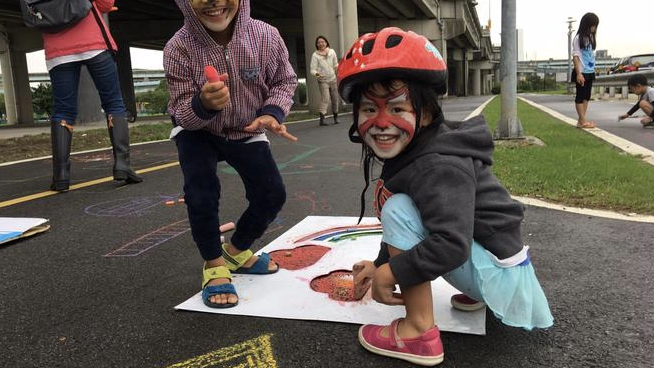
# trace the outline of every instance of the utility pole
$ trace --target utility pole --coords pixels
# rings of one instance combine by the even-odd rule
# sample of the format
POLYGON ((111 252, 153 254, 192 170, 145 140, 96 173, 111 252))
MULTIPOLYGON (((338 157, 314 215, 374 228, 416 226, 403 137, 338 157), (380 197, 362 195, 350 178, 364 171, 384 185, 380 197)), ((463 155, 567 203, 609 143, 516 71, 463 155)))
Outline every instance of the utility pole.
POLYGON ((572 18, 573 17, 568 17, 567 21, 568 25, 568 71, 567 80, 569 83, 572 79, 572 39, 573 29, 572 24, 577 21, 572 18))
POLYGON ((501 93, 501 109, 500 120, 494 135, 494 139, 509 139, 524 138, 521 124, 517 115, 517 65, 516 8, 516 0, 502 0, 501 31, 501 52, 500 71, 501 93))

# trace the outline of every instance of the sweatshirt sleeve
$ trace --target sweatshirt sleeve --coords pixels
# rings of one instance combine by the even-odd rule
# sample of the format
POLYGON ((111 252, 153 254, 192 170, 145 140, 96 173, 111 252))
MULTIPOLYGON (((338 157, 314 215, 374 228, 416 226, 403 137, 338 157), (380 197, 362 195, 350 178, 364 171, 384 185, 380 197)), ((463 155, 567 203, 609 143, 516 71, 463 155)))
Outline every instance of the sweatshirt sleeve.
POLYGON ((185 49, 177 47, 175 43, 170 43, 164 48, 163 58, 165 74, 170 93, 170 98, 168 106, 168 112, 171 116, 175 125, 177 125, 187 130, 200 130, 207 126, 212 118, 220 112, 205 109, 200 102, 200 93, 201 87, 195 80, 189 56, 185 49))
POLYGON ((266 114, 274 116, 281 124, 289 112, 293 102, 293 97, 298 83, 296 75, 289 61, 289 56, 288 51, 277 29, 273 28, 273 35, 271 45, 271 55, 277 56, 269 59, 266 66, 266 77, 269 87, 268 95, 264 102, 264 106, 257 113, 258 116, 266 114))
POLYGON ((408 195, 412 198, 418 209, 424 226, 428 234, 425 239, 409 250, 389 259, 389 264, 396 280, 401 287, 408 287, 432 280, 458 267, 466 261, 469 255, 473 237, 475 209, 475 195, 476 181, 473 167, 466 168, 463 162, 440 162, 430 167, 417 168, 408 195))

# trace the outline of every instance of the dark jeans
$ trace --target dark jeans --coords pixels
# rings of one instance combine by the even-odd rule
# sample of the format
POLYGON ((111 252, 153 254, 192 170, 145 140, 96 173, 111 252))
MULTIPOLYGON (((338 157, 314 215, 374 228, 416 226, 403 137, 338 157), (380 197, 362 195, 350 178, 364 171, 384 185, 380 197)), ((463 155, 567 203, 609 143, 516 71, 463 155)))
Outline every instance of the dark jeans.
POLYGON ((240 250, 246 250, 262 235, 281 209, 286 199, 285 187, 272 155, 268 142, 256 142, 247 144, 239 141, 230 141, 203 131, 193 131, 183 130, 176 137, 179 159, 184 177, 184 196, 193 238, 204 260, 211 260, 219 257, 222 253, 219 225, 220 180, 216 172, 218 162, 225 161, 235 169, 244 183, 246 198, 250 204, 237 222, 235 231, 231 238, 231 243, 240 250))
POLYGON ((53 90, 53 110, 52 121, 66 120, 70 124, 74 124, 78 111, 78 94, 81 66, 85 65, 99 93, 103 110, 107 114, 125 114, 125 108, 121 92, 116 64, 110 52, 105 51, 90 59, 62 64, 52 68, 49 72, 53 90))

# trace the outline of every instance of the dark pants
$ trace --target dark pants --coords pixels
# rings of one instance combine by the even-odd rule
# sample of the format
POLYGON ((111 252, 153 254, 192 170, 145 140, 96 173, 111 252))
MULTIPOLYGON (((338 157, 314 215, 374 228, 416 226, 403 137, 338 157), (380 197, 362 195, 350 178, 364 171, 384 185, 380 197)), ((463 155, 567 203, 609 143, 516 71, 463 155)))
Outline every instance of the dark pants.
MULTIPOLYGON (((592 88, 593 82, 595 78, 595 73, 583 73, 585 81, 584 86, 582 86, 578 83, 577 83, 575 78, 576 93, 575 100, 575 104, 580 104, 585 101, 589 101, 591 97, 592 88)), ((573 75, 577 75, 574 72, 573 75)))
POLYGON ((217 163, 224 160, 235 169, 244 183, 246 198, 250 204, 237 222, 235 231, 231 238, 231 243, 240 250, 247 250, 257 238, 262 236, 268 226, 275 218, 286 200, 286 192, 282 179, 272 155, 268 142, 263 141, 246 144, 242 142, 230 141, 203 131, 191 131, 183 130, 176 137, 180 164, 184 175, 184 193, 193 237, 204 260, 210 260, 220 257, 222 253, 220 238, 219 221, 220 181, 217 172, 217 163))
POLYGON ((65 120, 70 124, 74 124, 78 111, 78 94, 81 66, 85 65, 99 93, 103 110, 107 114, 125 114, 125 109, 121 93, 116 63, 109 51, 105 51, 90 59, 62 64, 52 68, 49 72, 53 90, 53 113, 51 120, 57 122, 65 120))

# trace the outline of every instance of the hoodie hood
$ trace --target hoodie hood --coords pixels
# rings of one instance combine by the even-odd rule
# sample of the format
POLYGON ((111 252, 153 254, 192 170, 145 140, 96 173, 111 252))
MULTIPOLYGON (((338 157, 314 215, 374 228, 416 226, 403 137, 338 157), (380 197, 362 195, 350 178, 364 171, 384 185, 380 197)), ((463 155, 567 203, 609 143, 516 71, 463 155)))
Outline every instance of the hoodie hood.
POLYGON ((479 115, 465 121, 449 121, 435 122, 422 129, 420 133, 409 148, 393 159, 385 160, 383 169, 386 173, 391 174, 413 162, 418 157, 429 154, 451 155, 471 158, 482 162, 486 165, 492 165, 492 154, 494 147, 491 132, 483 116, 479 115))
MULTIPOLYGON (((199 20, 193 9, 189 0, 174 0, 184 16, 184 28, 187 28, 189 33, 196 36, 200 43, 206 45, 215 45, 215 41, 213 39, 199 20)), ((250 21, 250 0, 239 0, 239 6, 237 14, 234 20, 234 32, 230 41, 238 39, 237 35, 246 27, 250 21)))

